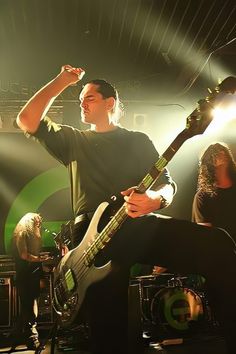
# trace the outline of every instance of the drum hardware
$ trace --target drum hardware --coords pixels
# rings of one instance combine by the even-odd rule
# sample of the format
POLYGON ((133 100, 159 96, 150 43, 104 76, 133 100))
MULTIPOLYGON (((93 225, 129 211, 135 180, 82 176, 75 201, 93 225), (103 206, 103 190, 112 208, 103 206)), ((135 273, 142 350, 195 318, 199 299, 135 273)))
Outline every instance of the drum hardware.
MULTIPOLYGON (((55 264, 53 265, 56 265, 56 260, 60 255, 60 253, 58 245, 56 241, 57 234, 54 232, 46 228, 42 225, 41 227, 44 232, 45 233, 50 235, 53 239, 53 240, 55 247, 53 258, 55 259, 55 264)), ((45 253, 46 255, 46 252, 41 252, 41 254, 45 253)), ((48 253, 50 255, 51 255, 49 251, 48 253)))
POLYGON ((50 234, 53 238, 53 240, 57 254, 56 256, 59 261, 63 255, 64 256, 67 251, 71 249, 72 249, 72 236, 74 224, 74 220, 69 220, 66 224, 62 224, 59 232, 57 233, 51 231, 43 226, 42 227, 45 233, 46 233, 50 234))
POLYGON ((168 279, 167 286, 170 287, 183 287, 184 281, 185 279, 186 281, 187 277, 175 276, 174 277, 169 280, 168 279))
POLYGON ((63 255, 64 250, 63 250, 65 246, 68 250, 71 250, 73 248, 72 245, 72 237, 74 225, 74 221, 72 219, 65 224, 62 224, 61 227, 60 231, 56 234, 54 236, 54 241, 56 244, 57 249, 58 249, 60 254, 63 255))
POLYGON ((158 289, 162 288, 167 285, 168 280, 172 279, 175 275, 171 273, 161 273, 157 275, 147 275, 136 277, 132 279, 132 283, 140 284, 139 285, 140 307, 141 311, 142 321, 146 323, 150 322, 151 323, 152 322, 151 317, 150 308, 151 301, 157 290, 158 289))

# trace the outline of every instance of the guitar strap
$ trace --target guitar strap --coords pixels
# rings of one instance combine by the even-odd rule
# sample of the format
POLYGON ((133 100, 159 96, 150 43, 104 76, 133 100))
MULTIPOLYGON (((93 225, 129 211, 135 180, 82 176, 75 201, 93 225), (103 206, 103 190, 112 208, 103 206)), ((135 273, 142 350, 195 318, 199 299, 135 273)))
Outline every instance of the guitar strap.
POLYGON ((78 222, 74 223, 73 231, 71 236, 72 244, 72 248, 76 247, 79 245, 83 238, 87 230, 90 223, 90 220, 87 214, 81 214, 80 216, 76 218, 78 222))

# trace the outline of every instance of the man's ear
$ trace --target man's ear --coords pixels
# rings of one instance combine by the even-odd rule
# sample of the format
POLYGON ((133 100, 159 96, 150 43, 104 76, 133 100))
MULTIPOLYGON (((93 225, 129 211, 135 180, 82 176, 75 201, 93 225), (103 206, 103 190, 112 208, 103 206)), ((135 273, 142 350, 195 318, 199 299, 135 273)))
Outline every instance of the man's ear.
POLYGON ((106 99, 107 108, 110 112, 111 111, 114 109, 116 101, 115 100, 113 97, 110 97, 106 99))

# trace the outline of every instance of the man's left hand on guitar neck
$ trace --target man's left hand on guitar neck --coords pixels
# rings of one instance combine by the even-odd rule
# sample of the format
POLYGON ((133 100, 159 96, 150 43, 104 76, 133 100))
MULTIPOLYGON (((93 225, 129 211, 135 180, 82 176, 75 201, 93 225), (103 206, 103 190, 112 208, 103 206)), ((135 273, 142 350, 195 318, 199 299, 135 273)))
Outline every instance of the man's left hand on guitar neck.
POLYGON ((173 197, 174 191, 172 185, 163 185, 156 191, 152 190, 148 190, 144 193, 140 194, 135 192, 136 187, 132 187, 120 193, 124 196, 126 212, 129 216, 133 218, 148 214, 155 211, 159 210, 167 206, 171 203, 173 197), (162 204, 164 200, 164 205, 162 204))

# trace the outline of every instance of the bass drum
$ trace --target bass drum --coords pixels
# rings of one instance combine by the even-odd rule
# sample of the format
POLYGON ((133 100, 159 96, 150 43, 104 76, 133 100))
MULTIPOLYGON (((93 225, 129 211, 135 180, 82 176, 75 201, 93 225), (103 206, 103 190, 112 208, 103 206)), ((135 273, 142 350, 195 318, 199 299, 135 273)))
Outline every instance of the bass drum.
POLYGON ((157 331, 166 338, 189 335, 192 329, 195 329, 197 324, 204 319, 204 312, 202 299, 196 292, 188 288, 176 287, 167 287, 159 290, 154 296, 151 302, 151 311, 152 321, 154 325, 157 325, 157 331))

